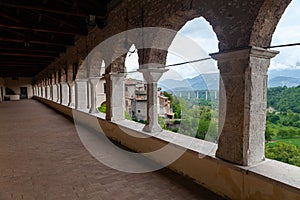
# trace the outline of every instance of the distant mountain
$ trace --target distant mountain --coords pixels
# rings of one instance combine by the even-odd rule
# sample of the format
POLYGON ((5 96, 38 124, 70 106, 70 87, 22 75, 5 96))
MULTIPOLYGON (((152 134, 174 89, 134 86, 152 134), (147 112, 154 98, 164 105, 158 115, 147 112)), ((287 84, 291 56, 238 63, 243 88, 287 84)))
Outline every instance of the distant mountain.
POLYGON ((269 70, 268 73, 269 80, 274 78, 277 77, 282 76, 296 78, 300 78, 300 69, 296 68, 298 69, 292 69, 276 70, 269 70))
POLYGON ((295 87, 299 85, 300 85, 300 78, 289 77, 283 76, 277 76, 277 77, 270 79, 269 79, 268 83, 268 87, 270 88, 277 87, 281 86, 281 87, 285 86, 290 87, 295 87))
MULTIPOLYGON (((158 85, 165 91, 188 91, 195 90, 193 91, 202 90, 218 90, 219 88, 219 75, 218 73, 215 73, 211 74, 203 74, 190 79, 178 80, 167 79, 159 82, 158 85)), ((293 87, 300 85, 300 69, 288 69, 286 70, 271 70, 269 71, 268 86, 270 88, 282 86, 293 87)))
POLYGON ((167 79, 162 81, 158 83, 159 87, 166 91, 188 91, 195 90, 193 91, 200 90, 218 90, 219 86, 219 76, 218 72, 213 74, 206 74, 200 75, 190 79, 181 80, 177 80, 167 79))

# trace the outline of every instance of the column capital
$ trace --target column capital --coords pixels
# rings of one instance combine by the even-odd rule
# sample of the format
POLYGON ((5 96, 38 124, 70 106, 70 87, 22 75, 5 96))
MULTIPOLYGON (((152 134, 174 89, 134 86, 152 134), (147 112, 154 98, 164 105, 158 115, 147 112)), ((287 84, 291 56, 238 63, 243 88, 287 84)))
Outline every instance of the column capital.
POLYGON ((99 81, 100 79, 100 77, 89 77, 88 80, 90 83, 94 83, 99 81))
POLYGON ((148 84, 149 83, 157 83, 163 74, 164 73, 167 71, 168 71, 168 69, 162 68, 144 68, 137 70, 142 73, 144 77, 148 84))
POLYGON ((77 83, 80 82, 87 82, 89 80, 86 78, 83 79, 82 77, 81 79, 77 79, 73 80, 77 83))
POLYGON ((109 72, 111 73, 107 73, 102 76, 106 79, 112 77, 124 77, 125 75, 125 73, 113 72, 109 72))
POLYGON ((279 52, 279 51, 261 48, 253 46, 246 49, 235 50, 222 52, 210 54, 210 56, 214 59, 218 61, 223 61, 234 60, 245 59, 253 56, 254 57, 269 59, 270 59, 276 56, 279 52))
POLYGON ((73 85, 74 87, 75 82, 76 81, 68 81, 67 84, 72 87, 73 85))

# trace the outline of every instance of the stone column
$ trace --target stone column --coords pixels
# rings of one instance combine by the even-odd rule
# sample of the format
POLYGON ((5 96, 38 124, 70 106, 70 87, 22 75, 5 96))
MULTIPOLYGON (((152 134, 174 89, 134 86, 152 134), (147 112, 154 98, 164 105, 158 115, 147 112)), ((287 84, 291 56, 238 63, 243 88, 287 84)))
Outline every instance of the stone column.
POLYGON ((125 94, 124 77, 124 73, 110 72, 112 73, 106 74, 105 73, 106 87, 106 106, 107 104, 106 111, 106 120, 111 121, 115 121, 124 120, 125 118, 124 111, 125 113, 125 94))
POLYGON ((46 98, 46 86, 44 84, 42 87, 43 98, 46 98))
POLYGON ((39 90, 39 97, 42 97, 42 85, 40 83, 39 90))
POLYGON ((88 79, 87 84, 87 109, 90 109, 91 104, 90 106, 91 100, 91 91, 89 90, 91 90, 90 86, 91 88, 90 83, 88 79))
POLYGON ((163 73, 167 71, 167 69, 151 68, 139 69, 140 72, 143 73, 144 79, 146 80, 147 84, 147 123, 143 129, 144 131, 149 132, 157 132, 162 131, 162 129, 159 124, 158 121, 158 114, 159 107, 158 94, 158 90, 157 83, 163 74, 163 73))
POLYGON ((52 101, 56 102, 57 100, 57 88, 56 84, 53 84, 52 87, 52 101))
POLYGON ((44 86, 45 92, 45 99, 48 99, 48 85, 46 85, 44 86))
POLYGON ((65 82, 61 82, 60 85, 60 104, 64 105, 68 105, 69 101, 69 96, 68 98, 69 93, 68 88, 68 84, 65 82))
POLYGON ((247 166, 252 165, 264 160, 264 155, 266 112, 267 73, 270 62, 270 58, 274 57, 279 52, 253 47, 247 49, 216 54, 211 55, 218 61, 218 67, 220 71, 220 86, 219 109, 219 137, 218 148, 216 156, 222 159, 241 165, 247 166))
POLYGON ((74 96, 74 85, 75 83, 76 82, 72 81, 67 83, 69 88, 69 95, 68 104, 66 104, 70 107, 74 107, 75 106, 74 101, 75 98, 73 98, 74 96))
POLYGON ((40 87, 41 86, 37 85, 37 96, 40 97, 40 87))
POLYGON ((87 108, 87 79, 76 79, 75 82, 75 109, 82 110, 86 110, 87 108))
POLYGON ((60 95, 61 91, 59 90, 61 90, 60 85, 60 83, 58 83, 56 84, 57 90, 56 89, 57 93, 57 97, 56 102, 60 103, 60 95))
POLYGON ((93 77, 88 79, 90 87, 90 91, 91 103, 89 111, 89 113, 98 113, 97 106, 96 108, 97 94, 97 86, 99 82, 100 78, 99 77, 97 78, 98 77, 93 77))

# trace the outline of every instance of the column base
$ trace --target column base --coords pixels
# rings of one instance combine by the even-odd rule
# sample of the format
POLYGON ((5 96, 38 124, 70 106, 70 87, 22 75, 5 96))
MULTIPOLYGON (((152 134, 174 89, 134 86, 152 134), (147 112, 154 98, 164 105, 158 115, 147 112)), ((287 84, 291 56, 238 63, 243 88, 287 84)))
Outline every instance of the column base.
POLYGON ((149 125, 145 125, 145 128, 144 126, 143 131, 151 133, 156 132, 161 132, 163 130, 159 125, 147 124, 149 125))
POLYGON ((90 108, 89 111, 90 114, 95 114, 100 112, 96 109, 90 108))

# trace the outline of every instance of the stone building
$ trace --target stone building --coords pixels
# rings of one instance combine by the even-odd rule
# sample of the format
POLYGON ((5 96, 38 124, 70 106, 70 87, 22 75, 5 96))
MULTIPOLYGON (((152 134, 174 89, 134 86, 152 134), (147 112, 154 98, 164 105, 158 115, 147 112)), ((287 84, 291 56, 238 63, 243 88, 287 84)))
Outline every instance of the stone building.
MULTIPOLYGON (((170 0, 166 1, 158 0, 105 0, 101 1, 85 0, 51 0, 17 1, 1 0, 0 75, 0 88, 10 87, 3 79, 14 77, 20 78, 25 77, 29 78, 34 100, 26 101, 5 102, 0 104, 1 119, 0 140, 1 157, 0 198, 5 199, 157 199, 222 199, 300 199, 300 168, 265 158, 265 140, 267 73, 271 58, 280 52, 269 49, 275 28, 291 0, 170 0), (157 82, 168 69, 164 68, 169 47, 178 31, 189 21, 197 17, 204 17, 211 25, 219 41, 218 52, 210 55, 217 63, 222 81, 219 92, 219 134, 218 145, 162 130, 158 123, 159 104, 157 82), (139 60, 139 72, 142 73, 147 83, 147 107, 145 113, 147 120, 145 126, 125 119, 125 57, 133 43, 137 49, 139 60), (107 107, 105 115, 97 113, 97 90, 100 80, 105 80, 105 99, 107 107), (37 102, 37 100, 74 120, 77 129, 65 126, 70 122, 37 102), (108 146, 111 140, 123 147, 119 154, 113 154, 119 147, 111 149, 100 149, 108 146), (175 172, 164 170, 158 172, 139 174, 159 166, 165 166, 175 172), (78 136, 83 127, 89 127, 90 131, 78 136), (105 74, 101 73, 102 63, 105 63, 105 74), (184 179, 182 173, 191 179, 184 179), (40 112, 32 112, 38 108, 40 112), (104 163, 94 161, 98 159, 104 163)), ((193 48, 176 52, 188 58, 193 48)), ((24 86, 14 85, 19 88, 24 86)))
MULTIPOLYGON (((147 84, 144 82, 140 80, 132 79, 125 79, 125 106, 126 110, 130 115, 130 116, 135 118, 139 121, 146 121, 147 119, 147 84)), ((159 105, 158 110, 158 114, 160 117, 167 118, 171 118, 171 119, 175 116, 172 112, 170 102, 167 97, 164 96, 163 93, 159 92, 158 95, 158 101, 159 105)))

